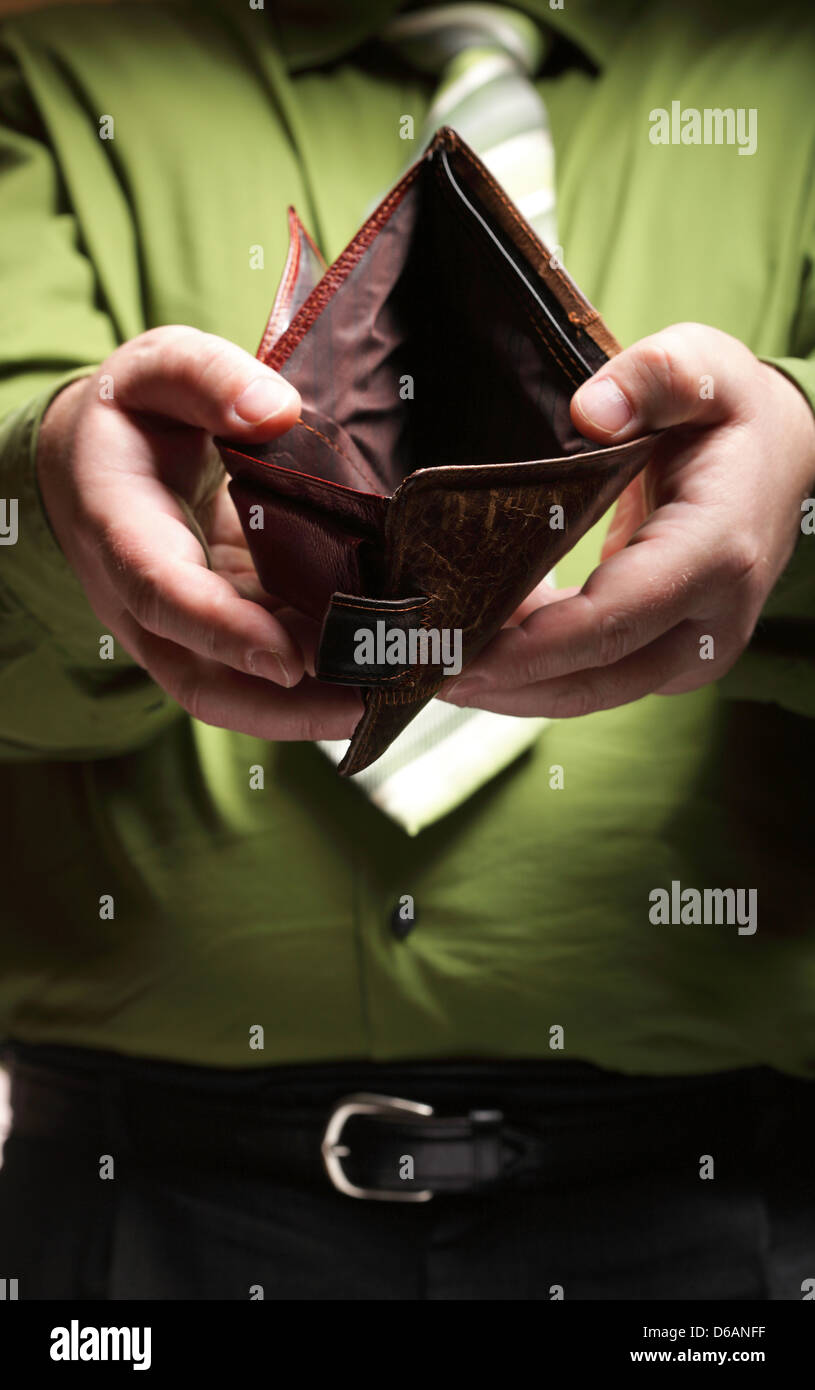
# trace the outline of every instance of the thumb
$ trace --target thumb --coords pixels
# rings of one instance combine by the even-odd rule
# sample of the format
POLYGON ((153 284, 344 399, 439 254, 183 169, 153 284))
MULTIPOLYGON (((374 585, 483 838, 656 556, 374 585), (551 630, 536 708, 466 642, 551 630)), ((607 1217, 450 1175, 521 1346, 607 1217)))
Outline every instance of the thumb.
POLYGON ((719 330, 693 323, 676 325, 642 340, 615 356, 573 395, 570 414, 577 429, 586 437, 605 443, 621 443, 648 432, 682 424, 714 425, 736 413, 756 360, 742 343, 719 330))
POLYGON ((116 350, 101 369, 113 378, 113 398, 123 409, 150 412, 219 435, 261 440, 271 438, 291 427, 301 411, 300 395, 285 379, 236 344, 186 325, 172 325, 149 330, 116 350))

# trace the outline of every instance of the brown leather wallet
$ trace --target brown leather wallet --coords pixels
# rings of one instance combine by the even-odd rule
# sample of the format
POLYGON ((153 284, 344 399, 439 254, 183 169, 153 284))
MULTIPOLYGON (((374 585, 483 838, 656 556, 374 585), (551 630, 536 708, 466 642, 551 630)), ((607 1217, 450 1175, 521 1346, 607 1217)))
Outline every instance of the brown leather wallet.
POLYGON ((655 437, 599 449, 579 435, 570 421, 569 402, 574 390, 620 349, 595 310, 557 264, 484 165, 454 130, 443 127, 328 269, 293 208, 289 208, 290 245, 284 274, 257 356, 297 386, 303 403, 301 416, 287 433, 260 446, 216 440, 231 480, 229 485, 260 580, 268 591, 323 623, 315 671, 320 679, 362 687, 365 709, 339 771, 349 776, 372 764, 442 686, 454 634, 459 632, 464 666, 478 653, 530 591, 595 522, 645 464, 655 437))

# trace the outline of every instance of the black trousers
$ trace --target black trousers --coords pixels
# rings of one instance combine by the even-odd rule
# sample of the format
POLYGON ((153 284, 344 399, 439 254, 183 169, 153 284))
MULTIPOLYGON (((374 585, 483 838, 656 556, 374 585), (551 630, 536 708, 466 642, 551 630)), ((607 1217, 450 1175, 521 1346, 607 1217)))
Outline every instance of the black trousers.
POLYGON ((420 1206, 353 1200, 324 1185, 250 1171, 177 1150, 148 1165, 132 1153, 110 1181, 101 1177, 105 1155, 116 1149, 116 1133, 102 1154, 57 1138, 12 1130, 0 1172, 0 1276, 17 1279, 20 1298, 84 1299, 307 1300, 800 1300, 812 1292, 815 1262, 815 1084, 757 1068, 704 1077, 627 1078, 575 1063, 348 1065, 226 1073, 47 1048, 11 1049, 11 1055, 61 1071, 68 1084, 75 1066, 107 1080, 126 1075, 186 1092, 193 1080, 202 1096, 229 1097, 239 1114, 264 1099, 324 1111, 349 1091, 370 1090, 426 1101, 443 1114, 493 1107, 551 1139, 552 1176, 545 1161, 531 1186, 438 1197, 420 1206), (577 1163, 557 1163, 559 1146, 567 1144, 577 1163))

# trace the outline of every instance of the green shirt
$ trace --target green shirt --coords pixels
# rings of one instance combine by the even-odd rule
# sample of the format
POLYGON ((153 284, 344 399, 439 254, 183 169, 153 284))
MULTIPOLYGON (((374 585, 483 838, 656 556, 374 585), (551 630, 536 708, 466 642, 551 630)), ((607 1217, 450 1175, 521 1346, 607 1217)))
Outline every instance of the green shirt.
MULTIPOLYGON (((352 1058, 573 1057, 628 1071, 697 1072, 763 1062, 805 1074, 815 1069, 815 922, 809 813, 815 745, 815 539, 804 535, 749 650, 721 685, 549 725, 534 750, 445 820, 409 840, 308 744, 274 745, 193 722, 123 653, 99 660, 100 627, 48 528, 31 470, 39 417, 65 375, 90 370, 120 342, 161 322, 186 322, 256 349, 286 255, 286 205, 293 202, 330 261, 403 166, 402 114, 421 126, 431 88, 364 43, 398 6, 394 2, 316 5, 329 18, 309 24, 305 0, 253 10, 244 0, 57 7, 0 24, 0 496, 19 499, 19 539, 0 548, 0 734, 4 862, 0 943, 0 1034, 219 1066, 352 1058), (759 926, 653 924, 649 893, 677 881, 684 887, 757 889, 759 926), (414 897, 416 924, 401 940, 391 917, 404 894, 414 897), (249 787, 254 764, 265 768, 265 790, 249 787), (113 139, 99 138, 102 117, 113 117, 113 139), (256 1025, 264 1027, 264 1049, 249 1046, 256 1025)), ((541 81, 556 143, 559 224, 565 265, 624 344, 679 320, 695 319, 726 330, 782 365, 815 404, 815 107, 812 102, 813 37, 783 5, 609 4, 528 0, 525 9, 564 31, 589 59, 541 81), (675 101, 692 108, 756 108, 759 147, 652 145, 650 113, 675 101)), ((604 522, 558 567, 560 584, 580 583, 597 559, 604 522)), ((767 488, 785 464, 783 439, 767 464, 767 488)))

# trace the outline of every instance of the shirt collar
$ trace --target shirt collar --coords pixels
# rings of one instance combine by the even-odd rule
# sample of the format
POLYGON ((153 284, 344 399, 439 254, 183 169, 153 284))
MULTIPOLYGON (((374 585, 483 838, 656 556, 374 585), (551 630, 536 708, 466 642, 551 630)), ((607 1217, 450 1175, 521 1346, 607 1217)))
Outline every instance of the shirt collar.
MULTIPOLYGON (((376 36, 390 18, 405 7, 403 0, 268 0, 268 12, 277 29, 282 55, 289 71, 297 71, 339 59, 363 42, 376 36)), ((645 0, 567 0, 562 9, 551 9, 548 0, 515 0, 515 6, 566 37, 585 53, 600 69, 607 64, 626 29, 643 7, 645 0)))

